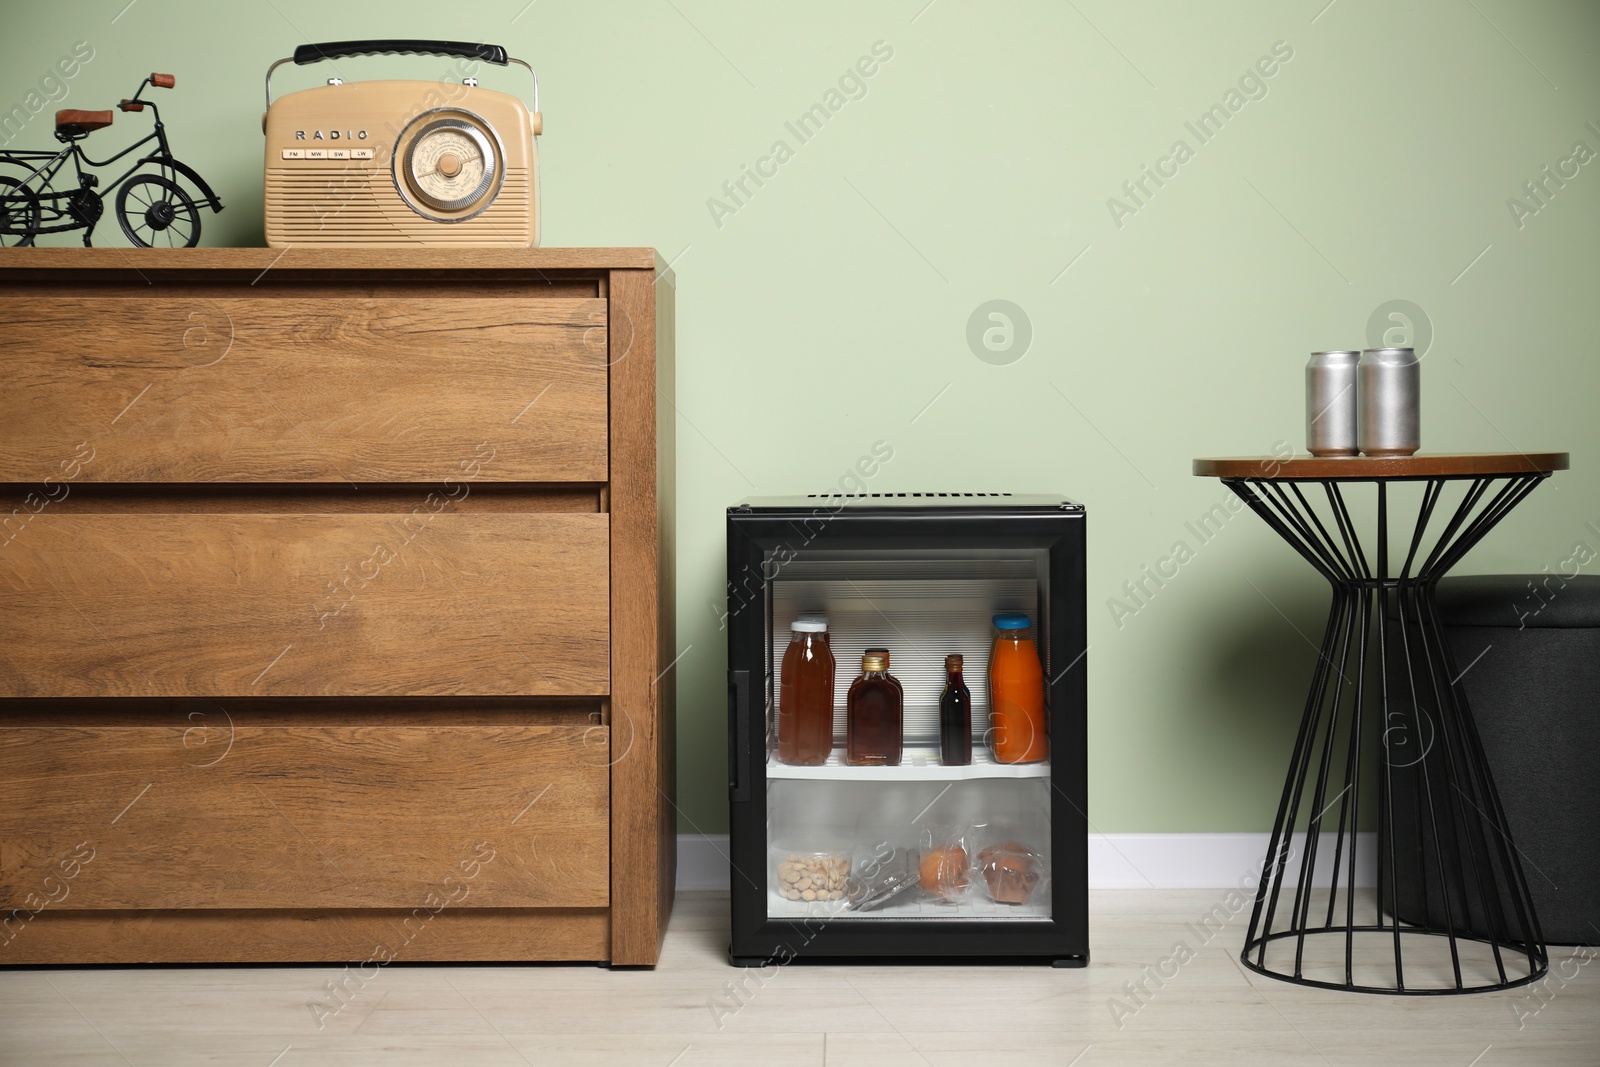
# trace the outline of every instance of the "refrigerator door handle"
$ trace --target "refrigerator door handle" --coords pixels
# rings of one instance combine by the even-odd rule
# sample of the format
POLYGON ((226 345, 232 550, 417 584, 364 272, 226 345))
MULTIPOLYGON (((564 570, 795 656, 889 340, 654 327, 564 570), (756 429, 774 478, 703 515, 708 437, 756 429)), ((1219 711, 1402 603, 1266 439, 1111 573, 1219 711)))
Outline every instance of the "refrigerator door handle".
POLYGON ((749 802, 751 793, 749 777, 746 773, 750 756, 750 672, 745 670, 730 671, 731 686, 733 695, 733 743, 730 754, 729 780, 732 800, 736 802, 749 802))

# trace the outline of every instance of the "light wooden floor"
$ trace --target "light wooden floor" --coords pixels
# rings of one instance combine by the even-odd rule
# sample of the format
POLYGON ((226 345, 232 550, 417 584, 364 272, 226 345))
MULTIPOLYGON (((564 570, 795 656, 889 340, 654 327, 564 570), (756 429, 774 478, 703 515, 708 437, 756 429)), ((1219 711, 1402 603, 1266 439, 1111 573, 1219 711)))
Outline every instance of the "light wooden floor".
MULTIPOLYGON (((708 1064, 981 1067, 1044 1064, 1276 1065, 1402 1064, 1406 1067, 1495 1067, 1507 1064, 1600 1064, 1600 961, 1568 964, 1565 985, 1552 976, 1541 998, 1527 991, 1447 998, 1376 997, 1295 987, 1244 972, 1234 958, 1247 916, 1241 915, 1160 988, 1134 1013, 1115 1020, 1108 1003, 1114 996, 1133 1006, 1122 986, 1169 955, 1178 939, 1198 943, 1183 924, 1194 923, 1224 895, 1219 891, 1115 891, 1092 895, 1092 966, 1082 971, 1008 967, 791 966, 779 969, 735 1004, 725 984, 745 974, 725 966, 726 898, 715 894, 680 894, 661 965, 653 971, 612 972, 589 966, 387 967, 349 996, 347 1006, 318 1025, 308 1002, 320 1000, 335 968, 301 968, 0 971, 0 1064, 286 1067, 314 1064, 624 1065, 691 1067, 708 1064)), ((1555 949, 1556 971, 1574 950, 1555 949)))

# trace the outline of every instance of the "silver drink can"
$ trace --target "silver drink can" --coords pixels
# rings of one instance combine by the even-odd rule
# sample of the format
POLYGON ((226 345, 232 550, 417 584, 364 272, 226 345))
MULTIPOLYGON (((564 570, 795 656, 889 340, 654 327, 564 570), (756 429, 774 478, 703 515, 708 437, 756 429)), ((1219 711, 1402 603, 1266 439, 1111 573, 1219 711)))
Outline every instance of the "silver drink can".
POLYGON ((1374 456, 1408 456, 1418 451, 1420 444, 1420 362, 1411 348, 1366 349, 1361 355, 1358 373, 1358 444, 1364 454, 1374 456))
POLYGON ((1353 456, 1357 454, 1357 370, 1361 352, 1353 350, 1314 352, 1306 367, 1306 427, 1308 452, 1316 456, 1353 456))

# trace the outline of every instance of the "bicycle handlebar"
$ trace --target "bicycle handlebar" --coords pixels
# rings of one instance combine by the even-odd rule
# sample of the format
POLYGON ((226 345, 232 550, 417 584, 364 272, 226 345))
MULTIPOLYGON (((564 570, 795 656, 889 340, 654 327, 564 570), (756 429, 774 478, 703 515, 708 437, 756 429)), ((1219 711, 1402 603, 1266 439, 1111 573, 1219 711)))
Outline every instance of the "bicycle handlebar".
POLYGON ((147 104, 154 110, 154 103, 142 101, 142 93, 146 85, 150 86, 169 89, 175 87, 175 75, 153 72, 144 80, 133 98, 125 98, 116 106, 124 112, 141 112, 147 104))

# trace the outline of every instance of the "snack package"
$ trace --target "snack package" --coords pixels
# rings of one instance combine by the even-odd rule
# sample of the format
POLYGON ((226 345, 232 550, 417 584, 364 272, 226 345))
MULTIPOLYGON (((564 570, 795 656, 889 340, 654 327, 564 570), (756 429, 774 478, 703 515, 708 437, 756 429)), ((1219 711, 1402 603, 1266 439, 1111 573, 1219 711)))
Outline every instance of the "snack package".
POLYGON ((976 867, 979 879, 989 899, 1000 904, 1022 905, 1032 902, 1044 878, 1045 865, 1040 853, 1024 844, 1013 840, 1004 840, 986 846, 978 853, 976 867))
POLYGON ((966 831, 955 828, 937 828, 924 831, 918 866, 918 883, 922 891, 941 903, 955 904, 967 899, 971 887, 970 862, 966 831))
POLYGON ((869 911, 880 907, 917 885, 917 871, 914 856, 907 847, 881 842, 874 850, 872 855, 860 861, 852 877, 848 897, 850 907, 857 911, 869 911))

